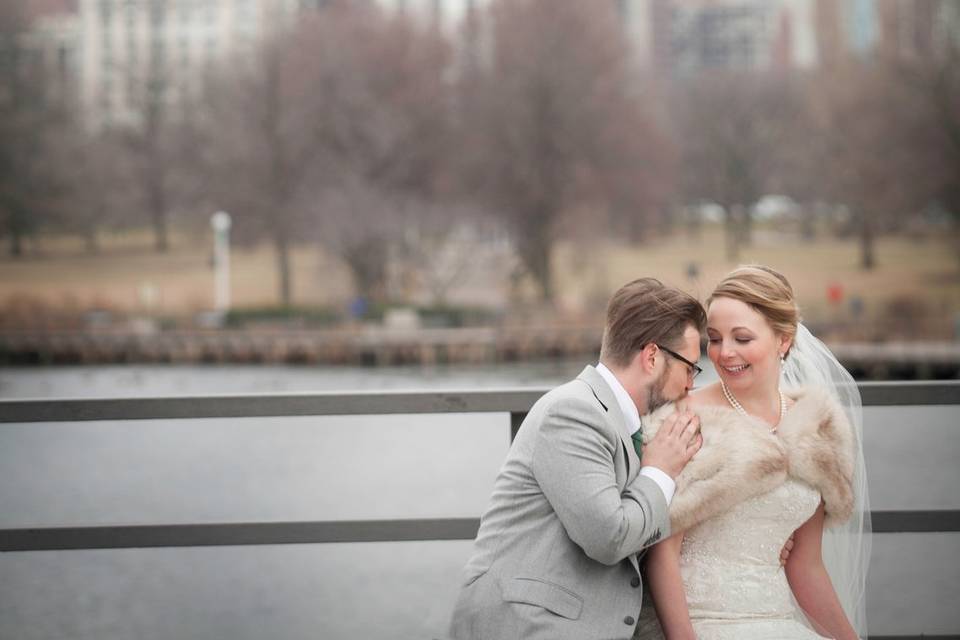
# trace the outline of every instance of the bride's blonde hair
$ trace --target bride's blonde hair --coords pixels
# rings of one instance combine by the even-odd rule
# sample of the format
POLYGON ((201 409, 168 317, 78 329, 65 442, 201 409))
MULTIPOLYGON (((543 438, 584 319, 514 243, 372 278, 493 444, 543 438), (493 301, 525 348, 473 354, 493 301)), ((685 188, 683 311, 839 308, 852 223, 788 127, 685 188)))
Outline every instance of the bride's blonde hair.
POLYGON ((724 297, 741 301, 762 314, 777 334, 789 337, 791 346, 796 336, 800 313, 794 297, 793 289, 785 276, 771 268, 761 265, 745 265, 737 268, 724 277, 707 299, 707 307, 715 298, 724 297))

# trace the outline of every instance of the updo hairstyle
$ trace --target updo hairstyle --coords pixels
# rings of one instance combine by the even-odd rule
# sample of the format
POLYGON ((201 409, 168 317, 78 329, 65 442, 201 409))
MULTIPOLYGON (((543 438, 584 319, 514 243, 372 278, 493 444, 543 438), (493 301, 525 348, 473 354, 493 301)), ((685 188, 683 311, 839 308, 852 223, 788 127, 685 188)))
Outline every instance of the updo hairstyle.
POLYGON ((788 355, 797 331, 797 325, 800 320, 799 309, 795 301, 793 290, 787 278, 773 269, 760 265, 744 265, 730 272, 717 286, 707 300, 707 307, 715 298, 724 297, 734 299, 743 302, 764 316, 776 334, 790 337, 790 346, 784 355, 788 355))

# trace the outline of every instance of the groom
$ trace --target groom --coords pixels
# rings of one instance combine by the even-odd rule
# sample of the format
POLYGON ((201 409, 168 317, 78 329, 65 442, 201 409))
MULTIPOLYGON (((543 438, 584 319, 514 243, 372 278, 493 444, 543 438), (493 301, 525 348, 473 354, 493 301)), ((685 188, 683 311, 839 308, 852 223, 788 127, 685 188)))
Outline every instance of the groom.
POLYGON ((641 606, 641 584, 637 553, 670 534, 668 512, 676 477, 700 446, 699 420, 690 413, 675 413, 642 450, 642 467, 639 455, 640 415, 687 394, 696 373, 705 314, 697 299, 646 277, 623 286, 609 301, 599 366, 587 366, 577 379, 549 392, 534 405, 521 426, 496 481, 490 505, 483 516, 471 559, 466 566, 449 633, 456 640, 566 640, 631 638, 641 606))

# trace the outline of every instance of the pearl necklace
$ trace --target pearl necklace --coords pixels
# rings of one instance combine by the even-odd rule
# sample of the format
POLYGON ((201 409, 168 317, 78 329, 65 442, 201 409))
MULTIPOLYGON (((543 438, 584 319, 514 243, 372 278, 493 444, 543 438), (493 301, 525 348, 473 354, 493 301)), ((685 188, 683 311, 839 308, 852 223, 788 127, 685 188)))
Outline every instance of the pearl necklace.
MULTIPOLYGON (((731 406, 740 414, 744 417, 750 417, 742 405, 734 396, 721 379, 720 382, 723 394, 731 406)), ((786 404, 786 399, 783 393, 778 388, 778 393, 780 401, 780 412, 777 424, 769 428, 771 433, 776 433, 777 429, 785 414, 787 409, 786 404)))

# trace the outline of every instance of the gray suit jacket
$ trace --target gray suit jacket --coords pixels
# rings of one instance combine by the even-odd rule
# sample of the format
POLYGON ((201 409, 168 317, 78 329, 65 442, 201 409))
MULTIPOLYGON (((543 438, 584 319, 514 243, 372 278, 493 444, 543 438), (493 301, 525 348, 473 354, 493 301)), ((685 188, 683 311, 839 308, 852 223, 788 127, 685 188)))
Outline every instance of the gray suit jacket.
POLYGON ((660 488, 648 477, 639 475, 640 465, 623 416, 612 390, 594 368, 589 366, 574 380, 548 393, 536 402, 521 426, 496 481, 490 504, 483 516, 471 559, 465 567, 461 589, 453 614, 450 632, 455 640, 544 640, 630 639, 641 608, 641 583, 636 553, 669 534, 668 507, 660 488))

